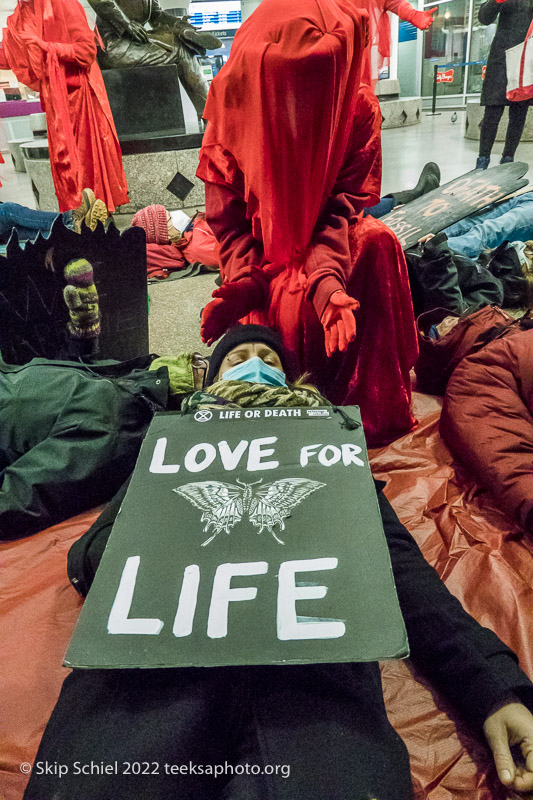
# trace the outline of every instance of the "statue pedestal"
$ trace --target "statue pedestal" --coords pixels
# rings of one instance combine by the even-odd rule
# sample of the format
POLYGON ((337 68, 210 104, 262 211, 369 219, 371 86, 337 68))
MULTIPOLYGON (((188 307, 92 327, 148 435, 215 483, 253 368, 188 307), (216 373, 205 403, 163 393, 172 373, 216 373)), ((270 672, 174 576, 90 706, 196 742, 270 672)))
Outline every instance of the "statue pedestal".
POLYGON ((135 67, 103 70, 102 72, 120 143, 138 138, 182 134, 186 133, 177 65, 163 66, 135 67))
MULTIPOLYGON (((204 183, 195 176, 203 133, 193 133, 179 136, 166 136, 122 142, 124 168, 129 189, 130 203, 119 207, 115 213, 132 214, 144 207, 154 203, 161 204, 170 210, 183 209, 191 216, 198 210, 203 210, 205 203, 204 183), (172 181, 174 192, 166 188, 172 181)), ((53 184, 46 139, 39 148, 22 145, 25 166, 31 181, 37 208, 50 211, 58 211, 58 206, 53 184)))
POLYGON ((420 97, 404 98, 400 97, 400 84, 398 80, 394 79, 385 79, 377 82, 375 88, 375 93, 378 98, 383 118, 382 129, 391 128, 404 127, 421 123, 421 112, 422 102, 420 97))

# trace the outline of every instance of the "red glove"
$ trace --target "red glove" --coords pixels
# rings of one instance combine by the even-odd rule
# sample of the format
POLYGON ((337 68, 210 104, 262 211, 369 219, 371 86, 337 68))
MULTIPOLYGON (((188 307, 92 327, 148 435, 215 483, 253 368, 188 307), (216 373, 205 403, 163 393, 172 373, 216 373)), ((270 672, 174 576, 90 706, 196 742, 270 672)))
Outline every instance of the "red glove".
POLYGON ((398 7, 397 12, 398 16, 402 19, 409 22, 421 30, 426 30, 433 24, 433 15, 437 10, 438 7, 434 7, 426 11, 418 11, 406 0, 402 0, 398 7))
POLYGON ((345 292, 338 290, 331 295, 321 317, 321 323, 324 329, 326 352, 328 357, 338 350, 345 351, 350 343, 356 338, 356 320, 353 312, 359 308, 359 302, 348 296, 345 292))
POLYGON ((201 338, 209 346, 242 318, 254 309, 263 307, 265 299, 265 293, 261 284, 251 277, 246 277, 233 282, 226 282, 212 294, 213 300, 203 309, 201 320, 201 338))

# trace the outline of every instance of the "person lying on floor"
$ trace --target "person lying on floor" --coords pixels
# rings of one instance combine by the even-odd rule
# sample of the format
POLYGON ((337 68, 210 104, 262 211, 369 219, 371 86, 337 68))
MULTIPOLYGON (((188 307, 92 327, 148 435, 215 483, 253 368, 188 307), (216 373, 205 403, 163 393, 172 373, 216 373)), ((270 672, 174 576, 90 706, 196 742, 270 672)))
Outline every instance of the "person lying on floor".
POLYGON ((489 269, 475 261, 452 251, 445 233, 441 232, 426 238, 419 246, 405 251, 408 266, 415 317, 434 308, 443 308, 461 315, 468 310, 472 311, 491 304, 501 305, 504 298, 504 288, 501 280, 493 275, 489 269))
POLYGON ((18 539, 32 534, 109 500, 132 471, 145 433, 155 410, 166 409, 168 400, 168 370, 150 371, 149 366, 154 357, 149 356, 128 362, 103 365, 90 365, 68 361, 33 360, 22 366, 9 365, 0 360, 0 536, 0 540, 18 539))
POLYGON ((434 162, 428 162, 423 168, 416 185, 413 189, 400 191, 388 194, 380 198, 379 203, 364 209, 363 216, 371 216, 377 219, 385 216, 397 207, 404 205, 413 201, 433 190, 439 187, 441 175, 439 166, 434 162))
POLYGON ((78 208, 64 212, 61 214, 33 209, 11 202, 0 203, 0 243, 7 243, 14 229, 18 232, 19 241, 23 241, 35 239, 39 233, 46 237, 50 233, 53 224, 57 218, 61 217, 65 226, 74 230, 79 233, 83 222, 92 230, 95 230, 98 221, 105 223, 108 215, 106 207, 102 200, 97 200, 92 189, 84 189, 82 195, 82 202, 78 208))
POLYGON ((205 218, 205 214, 197 213, 192 219, 181 210, 170 211, 160 204, 153 204, 138 211, 132 218, 132 227, 144 228, 146 235, 147 273, 149 279, 165 279, 175 271, 184 269, 188 264, 199 263, 211 271, 218 271, 220 267, 219 245, 205 218))
POLYGON ((529 329, 491 342, 479 351, 463 359, 455 368, 447 386, 440 423, 440 433, 452 452, 472 473, 481 486, 491 491, 503 512, 513 518, 523 530, 533 534, 533 330, 529 329))
MULTIPOLYGON (((42 763, 119 763, 136 759, 158 764, 171 763, 198 765, 227 763, 243 770, 218 779, 195 768, 175 775, 160 768, 144 780, 134 776, 99 771, 83 776, 83 800, 124 799, 151 800, 178 797, 182 800, 332 800, 363 797, 384 800, 413 800, 413 790, 406 748, 386 717, 378 663, 221 667, 217 668, 73 670, 65 681, 35 760, 42 763), (254 774, 243 768, 247 765, 288 765, 290 773, 254 774)), ((383 485, 376 483, 379 505, 413 663, 489 744, 501 783, 521 793, 533 789, 533 714, 533 685, 519 667, 515 655, 493 633, 469 616, 427 563, 412 537, 400 522, 382 491, 383 485), (515 762, 510 748, 517 745, 522 757, 515 762)), ((234 327, 214 348, 204 390, 191 393, 182 401, 182 414, 225 404, 237 407, 323 406, 329 402, 303 381, 292 382, 290 359, 278 335, 268 328, 252 325, 234 327)), ((23 800, 73 800, 80 795, 80 779, 72 768, 62 775, 33 770, 23 800)))
MULTIPOLYGON (((533 192, 527 192, 494 204, 477 214, 466 217, 444 229, 450 247, 455 253, 475 259, 484 251, 497 248, 505 241, 513 242, 517 241, 522 242, 533 239, 533 192)), ((430 161, 423 169, 417 184, 413 189, 389 194, 381 198, 379 203, 364 210, 364 214, 378 218, 384 217, 397 207, 413 201, 440 186, 440 171, 438 165, 430 161)))
POLYGON ((509 308, 533 307, 533 242, 504 242, 491 253, 483 253, 474 260, 452 249, 447 234, 443 231, 435 235, 431 234, 419 241, 419 245, 405 251, 408 266, 415 317, 434 308, 442 308, 460 314, 494 304, 509 308))
POLYGON ((449 247, 455 252, 476 259, 483 251, 496 249, 505 242, 524 242, 533 239, 533 192, 528 192, 497 203, 478 214, 467 217, 443 230, 448 240, 449 247))

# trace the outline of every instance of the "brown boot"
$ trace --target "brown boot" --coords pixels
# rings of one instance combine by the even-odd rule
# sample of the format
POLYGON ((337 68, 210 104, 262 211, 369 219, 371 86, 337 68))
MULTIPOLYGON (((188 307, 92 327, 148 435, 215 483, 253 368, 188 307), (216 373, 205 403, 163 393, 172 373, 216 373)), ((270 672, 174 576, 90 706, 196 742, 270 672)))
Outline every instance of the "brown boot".
POLYGON ((97 198, 92 204, 88 212, 85 217, 85 225, 94 231, 99 221, 104 225, 108 217, 108 212, 104 202, 97 198))
POLYGON ((72 227, 77 233, 81 233, 81 227, 84 220, 91 209, 95 202, 95 195, 92 189, 87 188, 82 190, 82 201, 79 207, 73 210, 72 211, 72 227))

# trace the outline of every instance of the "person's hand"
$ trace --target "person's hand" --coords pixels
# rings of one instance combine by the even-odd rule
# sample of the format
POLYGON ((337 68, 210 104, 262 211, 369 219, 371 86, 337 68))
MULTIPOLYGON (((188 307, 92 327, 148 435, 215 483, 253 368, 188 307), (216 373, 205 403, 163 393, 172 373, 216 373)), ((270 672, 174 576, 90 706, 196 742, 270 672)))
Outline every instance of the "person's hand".
POLYGON ((433 16, 438 9, 438 7, 434 7, 425 11, 417 11, 415 10, 411 20, 408 20, 416 27, 421 30, 426 30, 433 24, 434 20, 433 16))
POLYGON ((47 43, 36 35, 29 32, 20 32, 19 37, 28 45, 33 45, 37 46, 44 51, 48 50, 47 49, 47 43))
POLYGON ((147 31, 144 28, 140 23, 131 20, 126 31, 127 35, 134 41, 141 44, 147 43, 149 39, 147 31))
POLYGON ((356 323, 354 313, 359 307, 359 302, 348 296, 343 290, 338 290, 331 295, 321 317, 321 323, 324 329, 326 352, 328 357, 338 350, 345 351, 350 343, 356 338, 356 323))
POLYGON ((428 242, 431 239, 435 237, 435 234, 431 233, 422 237, 418 240, 418 244, 424 244, 428 242))
POLYGON ((248 277, 232 282, 226 282, 212 294, 213 299, 203 310, 201 318, 201 339, 209 346, 252 310, 263 305, 264 297, 259 284, 253 279, 248 277))
POLYGON ((488 716, 483 726, 484 732, 492 752, 498 776, 502 784, 506 787, 520 793, 522 797, 533 798, 533 714, 519 701, 507 703, 488 716), (522 753, 523 763, 515 764, 510 749, 513 745, 519 745, 522 753))
POLYGON ((429 28, 433 24, 434 20, 433 14, 434 15, 438 9, 437 6, 422 12, 424 19, 423 24, 419 26, 421 30, 425 30, 429 28))

